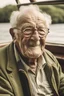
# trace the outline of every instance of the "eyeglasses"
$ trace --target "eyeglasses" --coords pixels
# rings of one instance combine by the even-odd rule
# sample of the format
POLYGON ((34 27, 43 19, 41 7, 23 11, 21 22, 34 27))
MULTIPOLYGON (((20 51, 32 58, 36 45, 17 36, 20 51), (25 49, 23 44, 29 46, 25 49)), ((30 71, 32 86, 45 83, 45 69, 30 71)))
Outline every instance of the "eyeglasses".
POLYGON ((14 29, 17 29, 18 30, 23 34, 27 36, 31 36, 36 33, 35 32, 36 30, 41 38, 49 33, 49 29, 44 27, 36 28, 31 27, 27 27, 23 29, 20 29, 16 27, 12 28, 14 29))

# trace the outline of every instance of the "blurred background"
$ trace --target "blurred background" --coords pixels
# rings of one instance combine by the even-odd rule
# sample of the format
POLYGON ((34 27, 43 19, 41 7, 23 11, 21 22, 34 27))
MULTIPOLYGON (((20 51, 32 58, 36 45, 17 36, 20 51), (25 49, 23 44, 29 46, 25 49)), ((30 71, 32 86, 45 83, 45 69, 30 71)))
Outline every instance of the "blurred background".
MULTIPOLYGON (((52 23, 50 27, 50 33, 48 34, 46 42, 55 43, 59 44, 63 44, 64 46, 64 4, 57 4, 53 5, 55 4, 49 5, 50 4, 46 5, 38 5, 41 9, 42 11, 48 13, 50 16, 51 14, 52 22, 52 23)), ((9 30, 11 26, 9 22, 10 16, 12 12, 13 11, 18 10, 17 5, 15 0, 7 0, 3 1, 5 0, 0 0, 0 43, 3 43, 12 41, 12 39, 9 33, 9 30)), ((21 0, 21 3, 25 2, 29 3, 29 0, 21 0)), ((36 0, 39 2, 43 0, 38 1, 40 0, 36 0)), ((50 0, 48 1, 53 1, 51 0, 50 0)))

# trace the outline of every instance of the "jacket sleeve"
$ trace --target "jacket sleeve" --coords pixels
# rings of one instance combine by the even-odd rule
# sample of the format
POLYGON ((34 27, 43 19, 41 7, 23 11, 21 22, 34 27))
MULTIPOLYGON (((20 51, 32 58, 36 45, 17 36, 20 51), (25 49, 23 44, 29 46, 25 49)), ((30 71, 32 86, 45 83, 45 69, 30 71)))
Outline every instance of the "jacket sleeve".
MULTIPOLYGON (((52 57, 53 57, 54 60, 57 68, 58 76, 59 77, 59 89, 58 92, 59 92, 60 96, 64 96, 64 73, 62 71, 61 65, 59 63, 55 56, 53 55, 52 57)), ((56 74, 56 73, 55 73, 56 74)), ((56 77, 57 77, 57 76, 56 77)), ((58 78, 57 79, 58 79, 58 78)))
POLYGON ((6 70, 6 64, 8 64, 4 62, 7 62, 6 55, 6 51, 7 53, 6 48, 2 47, 4 48, 0 48, 0 96, 5 96, 3 95, 8 96, 13 96, 13 94, 11 86, 9 81, 8 78, 6 70))
POLYGON ((57 85, 58 87, 59 85, 58 91, 60 95, 60 96, 64 96, 64 72, 63 74, 61 66, 56 58, 50 51, 46 50, 47 54, 48 56, 49 54, 49 56, 53 61, 55 65, 52 66, 55 66, 56 71, 54 71, 54 73, 55 75, 54 75, 56 79, 57 83, 56 81, 57 85), (57 73, 58 74, 56 74, 56 73, 57 73), (58 85, 58 83, 59 83, 59 84, 58 85))
POLYGON ((60 81, 60 85, 59 92, 60 96, 64 96, 64 73, 62 71, 61 67, 59 67, 59 71, 60 81))
POLYGON ((7 78, 3 70, 1 68, 0 70, 0 96, 14 96, 12 90, 11 86, 8 80, 7 79, 7 78))

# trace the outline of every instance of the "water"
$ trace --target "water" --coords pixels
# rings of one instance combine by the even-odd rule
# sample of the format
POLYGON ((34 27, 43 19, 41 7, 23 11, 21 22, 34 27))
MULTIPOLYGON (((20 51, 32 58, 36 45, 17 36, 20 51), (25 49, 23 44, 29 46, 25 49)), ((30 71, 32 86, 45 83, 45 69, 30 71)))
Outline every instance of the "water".
POLYGON ((11 27, 12 26, 8 23, 0 23, 0 43, 10 42, 12 40, 11 36, 9 32, 9 30, 11 27))
MULTIPOLYGON (((64 44, 64 24, 52 24, 50 27, 50 32, 47 37, 46 42, 55 43, 57 43, 64 44)), ((12 41, 12 40, 11 36, 9 32, 9 28, 11 28, 11 27, 10 23, 0 23, 0 43, 3 43, 12 41)))
POLYGON ((55 43, 64 44, 64 24, 52 24, 50 27, 50 32, 47 37, 47 40, 46 41, 51 43, 55 43))

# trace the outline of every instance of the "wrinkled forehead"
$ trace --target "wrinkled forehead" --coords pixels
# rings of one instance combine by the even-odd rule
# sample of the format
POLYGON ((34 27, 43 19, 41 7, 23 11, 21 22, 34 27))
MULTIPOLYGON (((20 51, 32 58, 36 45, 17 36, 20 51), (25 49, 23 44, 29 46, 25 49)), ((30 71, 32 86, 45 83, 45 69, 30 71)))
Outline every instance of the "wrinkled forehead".
POLYGON ((25 23, 29 24, 27 25, 39 26, 40 25, 44 27, 44 26, 47 27, 46 24, 46 22, 42 14, 39 13, 39 14, 32 12, 28 12, 24 14, 18 18, 18 22, 17 26, 19 27, 26 24, 25 23))

